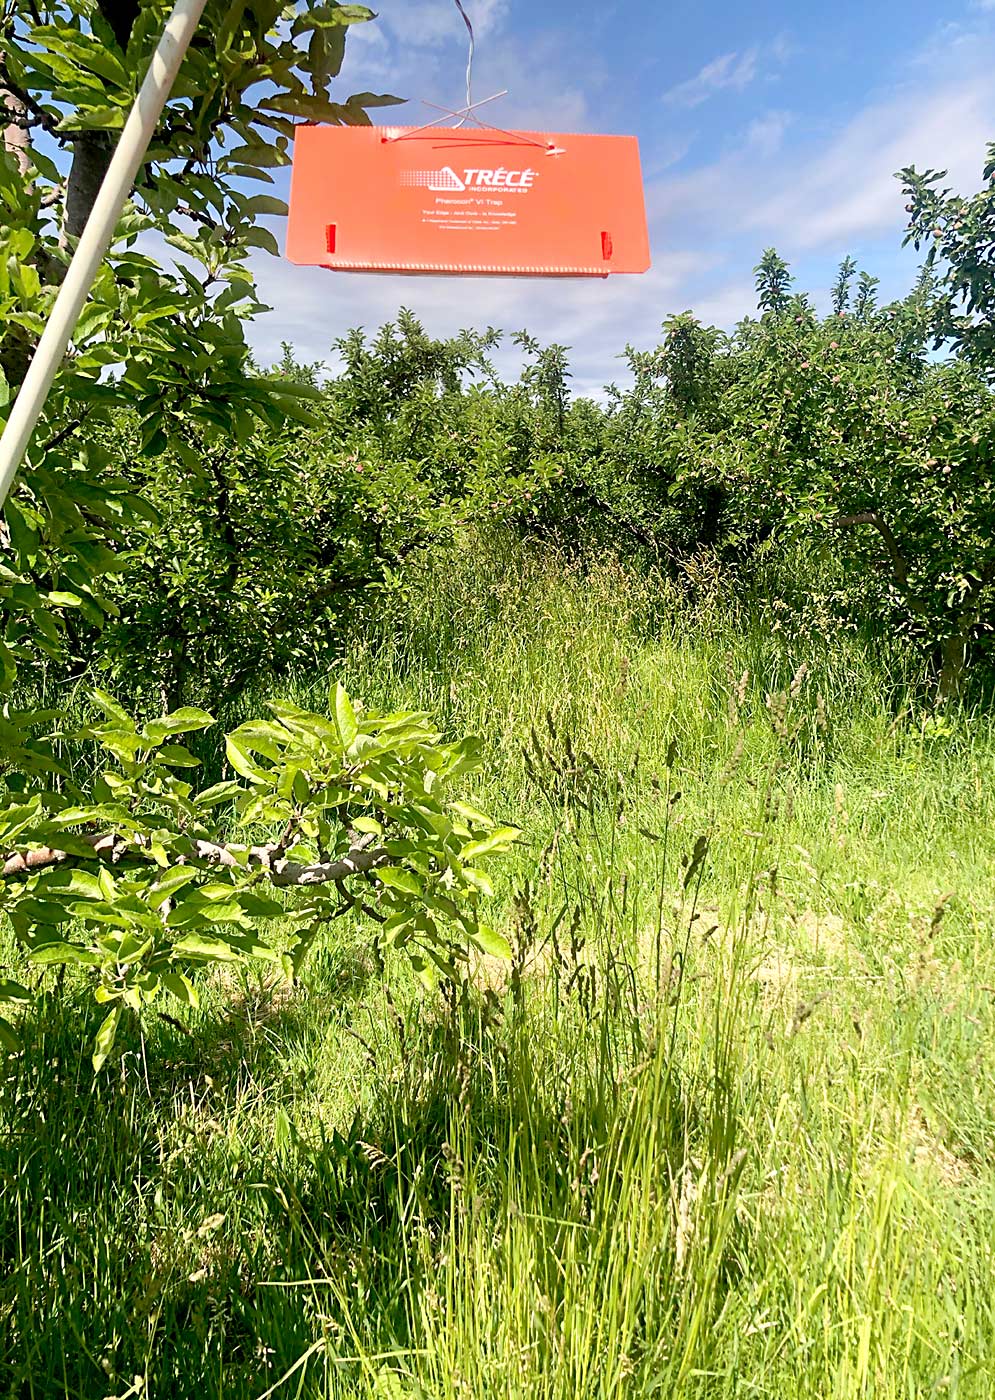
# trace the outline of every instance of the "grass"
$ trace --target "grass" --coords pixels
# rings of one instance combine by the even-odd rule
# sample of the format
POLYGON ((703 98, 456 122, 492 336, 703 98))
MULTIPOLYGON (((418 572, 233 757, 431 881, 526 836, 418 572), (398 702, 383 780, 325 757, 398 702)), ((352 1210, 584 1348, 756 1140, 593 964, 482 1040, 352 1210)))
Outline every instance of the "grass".
MULTIPOLYGON (((381 976, 364 928, 343 922, 317 950, 295 990, 254 972, 213 979, 199 1014, 132 1032, 109 1072, 94 1082, 82 1043, 99 1016, 81 991, 47 1002, 26 1028, 28 1050, 7 1065, 0 1104, 0 1396, 484 1398, 488 1397, 812 1397, 989 1397, 995 1390, 995 1090, 992 853, 995 735, 987 714, 929 715, 894 656, 841 632, 786 636, 776 603, 730 599, 703 580, 694 602, 606 563, 588 571, 493 544, 449 559, 346 651, 342 679, 369 702, 432 707, 448 730, 484 733, 492 751, 475 799, 524 828, 523 847, 503 868, 495 916, 517 947, 513 967, 485 963, 465 995, 423 1000, 402 965, 381 976)), ((311 702, 328 678, 298 678, 293 694, 311 702)))

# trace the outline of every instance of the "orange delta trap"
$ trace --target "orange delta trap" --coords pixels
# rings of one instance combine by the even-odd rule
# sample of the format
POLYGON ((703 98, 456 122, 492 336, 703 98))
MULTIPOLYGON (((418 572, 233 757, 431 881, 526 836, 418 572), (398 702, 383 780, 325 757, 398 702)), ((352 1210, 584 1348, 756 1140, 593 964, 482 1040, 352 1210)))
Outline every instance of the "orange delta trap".
POLYGON ((508 132, 479 127, 435 128, 302 126, 296 130, 286 252, 292 262, 341 270, 425 274, 604 277, 612 273, 643 273, 651 266, 637 138, 625 136, 508 132))

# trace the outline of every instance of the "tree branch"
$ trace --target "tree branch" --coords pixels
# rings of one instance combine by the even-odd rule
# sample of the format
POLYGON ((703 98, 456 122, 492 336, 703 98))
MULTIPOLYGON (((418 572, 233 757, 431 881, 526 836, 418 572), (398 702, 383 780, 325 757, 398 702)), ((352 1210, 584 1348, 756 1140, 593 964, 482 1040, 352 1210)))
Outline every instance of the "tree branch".
POLYGON ((868 524, 875 528, 883 540, 894 570, 895 579, 902 588, 908 588, 908 564, 888 523, 877 511, 865 511, 850 515, 837 517, 834 523, 839 529, 864 524, 868 524))
POLYGON ((25 178, 30 170, 28 135, 29 117, 24 96, 11 88, 7 79, 2 53, 0 53, 0 107, 4 114, 0 128, 2 135, 1 147, 15 157, 20 175, 25 178))
MULTIPOLYGON (((276 887, 299 887, 340 882, 356 874, 370 872, 391 861, 387 850, 356 844, 339 860, 305 864, 284 859, 278 845, 254 846, 227 845, 201 840, 190 842, 190 851, 179 858, 178 864, 203 863, 204 867, 218 866, 260 872, 276 887)), ((64 864, 152 862, 151 851, 112 833, 83 838, 92 848, 92 855, 80 855, 49 847, 6 856, 0 874, 0 880, 25 878, 41 870, 64 864)))
POLYGON ((69 239, 79 239, 85 228, 113 155, 114 146, 109 131, 93 130, 79 134, 74 140, 72 161, 66 185, 62 239, 62 246, 67 248, 69 239))
POLYGON ((139 0, 97 0, 97 7, 114 34, 116 40, 122 51, 127 49, 134 23, 140 12, 139 0))
POLYGON ((20 129, 20 134, 7 145, 15 144, 20 148, 17 153, 19 167, 23 176, 29 167, 27 130, 32 127, 40 126, 60 140, 65 138, 55 130, 58 120, 45 110, 32 93, 21 88, 13 79, 7 70, 4 55, 0 52, 0 95, 9 114, 10 123, 20 129))
POLYGON ((42 446, 39 451, 39 455, 43 457, 63 443, 81 427, 92 410, 94 406, 88 404, 76 418, 68 423, 49 438, 42 446))

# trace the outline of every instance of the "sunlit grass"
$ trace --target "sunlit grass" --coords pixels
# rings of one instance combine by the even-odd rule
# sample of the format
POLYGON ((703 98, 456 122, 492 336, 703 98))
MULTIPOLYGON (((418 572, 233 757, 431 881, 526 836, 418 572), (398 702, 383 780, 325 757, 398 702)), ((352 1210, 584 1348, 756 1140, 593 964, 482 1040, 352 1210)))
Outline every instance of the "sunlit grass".
MULTIPOLYGON (((987 715, 930 715, 898 661, 843 632, 786 639, 774 601, 729 600, 703 584, 694 598, 605 562, 588 569, 491 543, 427 566, 412 595, 347 643, 341 676, 368 703, 432 708, 447 731, 483 733, 490 755, 479 798, 524 829, 523 845, 502 871, 495 915, 518 951, 512 968, 488 964, 462 999, 421 1001, 402 965, 382 980, 364 928, 343 920, 316 950, 298 989, 259 975, 213 978, 202 1011, 181 1026, 155 1020, 94 1086, 82 1040, 95 1015, 83 995, 29 1023, 25 1057, 8 1065, 0 1114, 0 1394, 96 1396, 551 1397, 989 1397, 995 1389, 995 1091, 992 848, 995 738, 987 715)), ((319 704, 328 677, 299 677, 286 690, 319 704)))

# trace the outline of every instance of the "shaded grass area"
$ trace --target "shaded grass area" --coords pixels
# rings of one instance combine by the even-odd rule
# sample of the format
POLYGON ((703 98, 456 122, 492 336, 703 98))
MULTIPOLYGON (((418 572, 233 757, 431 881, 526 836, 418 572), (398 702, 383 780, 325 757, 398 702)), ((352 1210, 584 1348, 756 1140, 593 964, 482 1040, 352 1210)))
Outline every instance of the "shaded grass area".
MULTIPOLYGON (((348 647, 342 679, 369 703, 431 707, 447 730, 485 734, 491 757, 475 798, 524 829, 523 846, 502 870, 495 914, 517 949, 512 968, 485 962, 464 995, 423 1001, 399 964, 382 976, 363 927, 340 920, 292 989, 262 973, 212 978, 200 1013, 125 1031, 120 1058, 95 1083, 83 1047, 100 1014, 80 992, 42 1007, 25 1028, 26 1054, 6 1066, 0 1109, 0 1395, 37 1396, 627 1397, 987 1397, 995 1387, 995 1216, 992 889, 995 741, 987 714, 930 715, 896 657, 825 627, 786 637, 776 599, 732 600, 704 581, 694 602, 607 563, 586 570, 491 545, 427 568, 410 597, 348 647)), ((328 679, 300 677, 293 698, 320 705, 328 679)))

